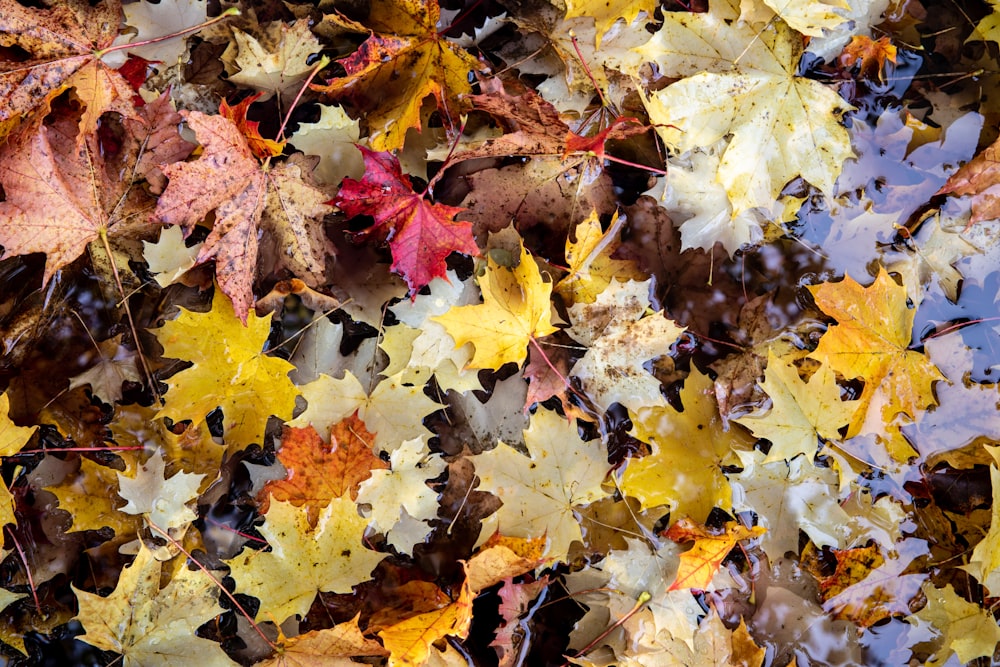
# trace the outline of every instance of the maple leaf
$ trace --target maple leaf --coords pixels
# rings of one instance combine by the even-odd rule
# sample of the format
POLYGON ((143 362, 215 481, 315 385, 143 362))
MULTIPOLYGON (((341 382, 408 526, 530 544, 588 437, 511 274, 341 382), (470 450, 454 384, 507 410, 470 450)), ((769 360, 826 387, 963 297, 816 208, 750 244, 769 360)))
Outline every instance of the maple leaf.
POLYGON ((515 583, 509 578, 505 580, 498 593, 501 599, 499 610, 502 619, 501 626, 497 631, 496 636, 490 644, 497 652, 500 667, 512 667, 517 664, 521 647, 527 638, 527 632, 522 624, 534 613, 531 604, 551 583, 547 575, 533 582, 515 583))
POLYGON ((150 523, 164 530, 179 528, 193 521, 197 515, 186 505, 199 496, 198 488, 204 475, 179 472, 164 480, 165 464, 161 451, 157 450, 146 462, 138 467, 133 478, 118 472, 119 495, 129 502, 118 510, 127 514, 146 515, 150 523))
POLYGON ((130 224, 139 224, 149 205, 145 196, 127 180, 120 177, 114 164, 109 164, 96 136, 79 137, 77 124, 67 117, 60 117, 51 124, 27 124, 0 149, 0 180, 7 197, 0 205, 0 242, 7 257, 39 252, 47 254, 43 284, 47 284, 54 274, 80 256, 91 242, 107 235, 130 232, 130 224))
POLYGON ((664 536, 676 542, 695 542, 692 548, 680 554, 680 563, 675 580, 667 590, 676 590, 682 588, 706 590, 725 559, 738 542, 760 536, 766 532, 766 528, 759 526, 748 528, 736 522, 727 522, 723 532, 719 534, 710 532, 703 526, 685 517, 671 526, 664 536))
POLYGON ((822 361, 846 378, 862 378, 865 382, 860 405, 847 436, 856 435, 869 406, 878 393, 888 400, 881 417, 889 422, 899 411, 914 418, 927 407, 936 403, 932 390, 933 382, 946 379, 924 354, 909 349, 915 311, 908 308, 905 288, 895 283, 881 266, 879 274, 870 286, 863 287, 847 275, 840 283, 827 283, 809 287, 817 304, 825 313, 839 321, 824 333, 816 349, 810 356, 822 361))
POLYGON ((269 481, 259 492, 261 512, 266 513, 271 498, 289 502, 298 507, 309 506, 311 519, 314 523, 319 513, 334 498, 350 495, 351 499, 357 499, 359 485, 370 477, 373 470, 388 468, 388 464, 372 453, 372 445, 374 437, 355 413, 331 427, 329 448, 311 425, 305 428, 284 427, 277 457, 286 470, 285 479, 269 481))
POLYGON ((430 318, 442 324, 459 346, 471 341, 475 347, 475 353, 468 367, 499 369, 504 363, 513 362, 519 365, 526 359, 528 342, 556 331, 550 320, 551 308, 550 304, 551 284, 543 281, 537 265, 519 240, 520 255, 518 265, 512 269, 498 265, 493 256, 489 257, 485 275, 479 282, 483 295, 483 304, 453 307, 442 315, 430 318))
POLYGON ((348 370, 343 379, 335 379, 323 373, 317 379, 301 387, 301 393, 309 405, 304 412, 288 424, 292 426, 301 427, 311 424, 321 433, 337 422, 356 412, 368 430, 374 433, 372 443, 376 451, 391 451, 405 440, 430 434, 422 423, 425 416, 441 407, 424 394, 423 387, 404 384, 398 374, 382 380, 370 393, 366 392, 359 380, 348 370))
POLYGON ((320 160, 313 173, 321 184, 339 184, 344 177, 362 178, 365 172, 363 158, 354 147, 360 141, 360 131, 358 121, 351 119, 341 107, 330 105, 319 105, 320 117, 315 123, 300 123, 297 130, 290 136, 289 141, 294 147, 307 155, 318 156, 320 160))
MULTIPOLYGON (((183 111, 182 115, 204 148, 197 161, 167 165, 162 168, 170 181, 157 203, 153 219, 159 223, 181 225, 187 235, 214 210, 216 221, 197 258, 198 264, 215 258, 217 279, 223 292, 233 300, 235 311, 244 323, 254 299, 252 290, 258 255, 260 229, 280 242, 292 271, 307 279, 324 274, 326 257, 333 249, 321 234, 320 218, 332 209, 324 203, 328 197, 306 180, 300 166, 291 162, 262 166, 254 156, 251 145, 236 123, 224 115, 211 116, 195 111, 183 111)), ((258 150, 274 150, 254 142, 258 150)))
POLYGON ((967 601, 955 593, 951 583, 942 588, 937 588, 929 581, 924 583, 922 591, 927 600, 927 605, 914 615, 907 617, 908 622, 930 627, 940 638, 941 649, 937 650, 933 658, 925 663, 931 667, 943 666, 954 653, 962 664, 967 664, 976 658, 992 656, 1000 640, 1000 629, 990 611, 967 601))
POLYGON ((301 19, 289 25, 277 20, 260 27, 260 39, 236 28, 232 30, 233 38, 220 58, 226 66, 229 82, 255 89, 269 98, 273 93, 285 98, 298 91, 312 67, 310 57, 323 49, 322 45, 310 30, 310 20, 301 19))
POLYGON ((267 419, 272 414, 286 420, 291 418, 298 392, 286 375, 294 368, 285 360, 261 352, 270 332, 270 315, 260 319, 251 311, 245 326, 241 326, 229 299, 218 291, 214 294, 211 311, 199 313, 181 309, 180 317, 168 321, 154 333, 164 350, 164 356, 192 362, 192 366, 177 373, 169 379, 166 400, 156 417, 168 417, 174 421, 191 420, 195 425, 202 424, 209 413, 221 407, 224 417, 224 436, 230 448, 242 448, 254 442, 262 442, 267 419))
MULTIPOLYGON (((171 11, 165 11, 160 5, 149 0, 144 0, 126 4, 123 9, 127 28, 113 41, 115 46, 129 44, 127 51, 130 58, 135 57, 172 67, 184 56, 187 46, 184 39, 161 40, 145 44, 132 44, 152 40, 158 37, 185 31, 204 22, 207 14, 207 2, 203 0, 175 0, 170 7, 171 11)), ((112 66, 120 66, 119 61, 124 59, 124 51, 116 51, 105 57, 104 62, 112 66)))
POLYGON ((555 291, 569 303, 591 303, 608 287, 615 278, 622 282, 629 280, 640 281, 646 277, 637 267, 633 261, 612 258, 620 243, 618 236, 622 221, 617 210, 613 216, 607 230, 603 232, 597 211, 593 210, 587 218, 574 228, 575 241, 567 238, 565 251, 568 273, 555 285, 555 291))
POLYGON ((839 59, 841 66, 847 69, 859 65, 861 76, 870 79, 877 77, 880 82, 885 82, 885 65, 886 61, 896 64, 897 49, 888 36, 883 36, 876 40, 864 35, 855 35, 845 48, 839 59))
POLYGON ((533 415, 528 429, 524 431, 527 456, 502 443, 492 450, 472 457, 480 482, 480 489, 490 491, 504 503, 497 513, 500 534, 524 538, 546 537, 545 555, 561 560, 565 558, 573 541, 583 539, 576 509, 610 495, 601 485, 610 469, 605 446, 599 440, 581 441, 574 421, 567 421, 551 411, 541 409, 533 415))
POLYGON ((164 460, 185 472, 205 475, 200 487, 201 492, 218 476, 226 447, 215 442, 206 424, 196 425, 192 424, 179 433, 167 428, 163 421, 156 418, 157 408, 137 405, 117 406, 115 416, 110 426, 113 439, 119 446, 140 449, 156 449, 163 452, 164 460))
POLYGON ((566 19, 579 17, 586 18, 593 18, 596 25, 596 47, 600 49, 602 37, 616 22, 623 19, 626 24, 632 24, 642 11, 648 17, 652 17, 657 5, 654 0, 566 0, 566 19))
POLYGON ((799 456, 789 461, 763 462, 763 452, 738 452, 744 469, 740 475, 732 477, 733 509, 737 511, 753 510, 758 516, 758 523, 769 530, 762 538, 762 548, 775 560, 789 551, 798 552, 800 528, 818 546, 846 547, 854 533, 851 518, 839 503, 836 491, 836 472, 827 468, 818 468, 809 457, 799 456))
POLYGON ((102 650, 121 654, 123 664, 133 667, 166 667, 179 664, 196 664, 214 667, 227 667, 236 665, 223 651, 218 642, 196 636, 197 628, 226 611, 219 606, 216 582, 201 570, 178 569, 165 587, 160 589, 162 565, 141 542, 139 553, 134 562, 123 570, 115 590, 106 598, 73 588, 79 607, 76 619, 83 625, 85 633, 77 638, 102 650))
MULTIPOLYGON (((124 542, 133 537, 144 524, 141 517, 120 511, 126 501, 113 491, 117 488, 119 471, 82 457, 77 474, 70 474, 61 484, 45 487, 58 498, 59 508, 71 513, 72 522, 67 532, 90 530, 99 530, 106 527, 111 528, 120 541, 124 542)), ((122 452, 126 461, 126 471, 134 470, 137 464, 135 452, 122 452)))
POLYGON ((473 345, 457 346, 443 326, 429 318, 446 313, 449 308, 479 302, 479 293, 473 281, 460 281, 455 273, 449 270, 444 277, 433 279, 428 285, 430 295, 419 294, 410 300, 404 300, 389 308, 401 324, 387 328, 379 345, 390 357, 390 363, 380 374, 387 376, 401 372, 403 382, 422 384, 433 374, 442 389, 466 392, 472 389, 482 390, 476 370, 464 370, 474 353, 473 345))
POLYGON ((150 271, 159 285, 164 288, 180 280, 183 275, 196 264, 197 257, 203 244, 197 243, 188 248, 184 242, 182 229, 177 226, 171 226, 163 229, 157 242, 143 242, 143 256, 150 271))
MULTIPOLYGON (((8 394, 4 393, 0 395, 0 456, 5 457, 18 453, 31 438, 38 426, 26 427, 17 426, 9 417, 10 400, 8 394)), ((7 524, 16 524, 16 519, 14 512, 14 498, 5 482, 0 482, 0 529, 7 524)))
POLYGON ((644 509, 665 504, 677 518, 688 516, 697 521, 705 521, 713 506, 728 510, 731 504, 731 490, 722 470, 722 465, 735 460, 735 451, 751 448, 751 439, 736 429, 725 429, 711 396, 713 392, 712 381, 694 368, 685 381, 680 397, 684 408, 680 413, 669 406, 639 409, 633 418, 633 436, 654 446, 652 454, 638 459, 630 459, 621 480, 621 491, 639 500, 644 509))
POLYGON ((377 152, 359 145, 365 164, 365 175, 361 181, 345 178, 333 203, 349 216, 370 215, 375 219, 375 225, 360 234, 364 236, 375 234, 387 240, 393 256, 392 270, 402 276, 406 281, 412 296, 436 277, 444 277, 446 270, 445 259, 454 251, 476 256, 480 253, 471 234, 471 222, 454 221, 454 217, 464 209, 426 201, 424 194, 415 193, 408 176, 402 173, 398 158, 387 152, 377 152))
POLYGON ((820 365, 807 384, 802 380, 796 367, 769 351, 766 378, 760 385, 772 401, 771 409, 764 415, 751 415, 733 420, 750 429, 755 436, 770 440, 772 444, 764 463, 790 458, 802 454, 812 457, 817 449, 817 435, 828 440, 840 439, 839 429, 848 424, 859 405, 858 401, 842 401, 840 389, 830 366, 820 365))
POLYGON ((371 505, 371 517, 376 530, 385 533, 391 531, 401 520, 400 507, 412 518, 424 522, 436 518, 438 511, 438 493, 427 486, 426 482, 441 475, 447 464, 442 458, 431 453, 422 438, 415 438, 402 443, 390 456, 390 470, 373 470, 369 478, 361 483, 357 499, 359 503, 371 505))
POLYGON ((102 113, 111 111, 127 116, 132 115, 132 89, 123 77, 100 61, 103 50, 110 46, 117 35, 122 19, 121 0, 106 0, 94 5, 82 0, 69 0, 44 8, 26 6, 15 0, 1 0, 0 5, 0 46, 21 48, 29 54, 28 60, 0 59, 0 140, 23 118, 39 110, 43 116, 48 110, 50 100, 67 87, 72 87, 84 107, 79 129, 81 139, 92 134, 102 113))
POLYGON ((851 4, 843 0, 832 0, 828 1, 818 0, 741 0, 740 5, 741 11, 740 20, 751 23, 756 27, 774 20, 775 15, 779 17, 792 28, 798 32, 813 37, 819 37, 844 23, 847 19, 845 10, 851 9, 851 4))
POLYGON ((290 503, 272 500, 264 522, 259 531, 272 548, 267 552, 247 551, 227 561, 238 592, 252 595, 261 601, 255 621, 271 620, 280 624, 293 615, 305 616, 318 592, 350 593, 353 586, 369 579, 369 574, 387 555, 373 552, 364 547, 361 539, 368 522, 359 516, 355 503, 346 497, 332 499, 320 513, 315 526, 310 523, 308 507, 296 508, 290 503))
POLYGON ((98 361, 87 370, 71 378, 69 390, 85 385, 89 385, 93 394, 105 402, 112 404, 121 398, 125 381, 142 382, 142 377, 137 366, 135 351, 121 345, 121 335, 97 343, 98 361))
POLYGON ((325 86, 311 86, 316 90, 336 97, 349 99, 365 110, 370 145, 377 151, 393 151, 402 148, 406 131, 411 128, 421 129, 420 112, 423 101, 429 94, 434 96, 446 124, 457 123, 462 107, 460 96, 472 92, 467 73, 482 69, 481 64, 465 50, 448 40, 439 30, 440 8, 437 0, 393 0, 371 5, 363 25, 338 17, 334 20, 353 31, 372 33, 355 53, 338 61, 347 73, 344 77, 328 81, 325 86), (378 101, 377 105, 370 104, 373 99, 378 101))
POLYGON ((837 119, 849 106, 831 89, 796 74, 802 48, 801 39, 784 21, 776 20, 760 32, 737 20, 740 11, 736 0, 713 2, 709 13, 667 12, 663 27, 637 52, 658 66, 662 76, 686 78, 642 99, 663 142, 682 151, 711 146, 727 135, 733 135, 721 156, 717 179, 727 190, 734 217, 754 207, 770 209, 787 182, 799 176, 830 196, 844 160, 852 156, 848 133, 837 119))
POLYGON ((34 426, 28 427, 17 426, 9 417, 10 405, 10 399, 7 393, 2 393, 0 397, 0 457, 9 457, 19 452, 30 439, 38 427, 34 426))
POLYGON ((279 637, 278 643, 280 647, 279 653, 270 659, 255 663, 255 667, 307 667, 318 665, 333 667, 346 667, 350 664, 357 664, 350 659, 356 657, 385 657, 389 654, 376 640, 365 638, 358 625, 359 614, 352 619, 323 630, 315 630, 290 638, 279 637))
POLYGON ((612 403, 620 403, 634 412, 641 408, 667 405, 660 391, 660 382, 643 367, 646 362, 664 355, 686 329, 665 318, 663 311, 649 313, 651 281, 621 283, 613 277, 607 289, 600 293, 593 303, 576 303, 568 309, 572 325, 566 333, 587 347, 586 355, 573 366, 571 373, 582 381, 583 387, 595 404, 606 411, 612 403))
POLYGON ((922 540, 911 538, 897 544, 894 551, 886 558, 880 553, 877 544, 869 547, 834 552, 837 562, 837 569, 833 575, 821 581, 821 590, 824 600, 824 610, 835 614, 837 618, 848 619, 865 628, 893 615, 909 614, 909 603, 919 592, 922 584, 929 575, 920 573, 903 574, 915 558, 927 553, 926 543, 922 540))
POLYGON ((472 620, 472 592, 467 579, 462 584, 458 598, 442 608, 417 615, 383 629, 377 633, 386 648, 390 652, 389 667, 419 667, 424 664, 428 657, 433 643, 447 636, 454 636, 462 640, 468 636, 472 620))

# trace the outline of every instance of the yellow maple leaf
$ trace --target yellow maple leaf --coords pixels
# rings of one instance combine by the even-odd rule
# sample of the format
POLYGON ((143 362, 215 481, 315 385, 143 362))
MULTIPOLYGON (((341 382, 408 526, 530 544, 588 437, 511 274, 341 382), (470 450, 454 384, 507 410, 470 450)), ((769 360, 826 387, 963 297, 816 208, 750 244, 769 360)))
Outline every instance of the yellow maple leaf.
POLYGON ((771 440, 772 446, 763 463, 790 459, 799 454, 814 456, 818 445, 817 435, 828 440, 839 440, 839 428, 848 424, 859 405, 859 401, 842 401, 834 373, 828 365, 821 365, 807 384, 801 378, 796 368, 769 350, 765 380, 759 384, 771 399, 771 408, 766 414, 745 416, 734 420, 750 429, 755 436, 771 440))
POLYGON ((626 25, 631 24, 638 16, 640 12, 645 12, 646 16, 651 18, 659 5, 655 0, 566 0, 566 19, 581 17, 594 19, 596 30, 596 48, 600 47, 603 35, 619 20, 623 19, 626 25))
POLYGON ((725 188, 732 206, 732 218, 754 208, 771 209, 787 182, 799 176, 829 196, 845 160, 853 156, 848 133, 838 119, 849 106, 832 88, 798 75, 798 65, 803 48, 802 37, 778 18, 760 30, 738 20, 740 13, 739 0, 715 1, 707 13, 665 12, 663 27, 638 52, 647 60, 656 64, 663 76, 683 79, 643 98, 650 118, 664 142, 680 151, 710 147, 729 135, 718 169, 717 179, 725 188))
POLYGON ((909 350, 915 311, 907 307, 906 289, 893 281, 884 268, 880 268, 879 274, 870 286, 864 287, 847 275, 840 283, 825 283, 809 288, 822 311, 838 321, 823 334, 816 350, 810 356, 823 362, 846 378, 861 378, 865 383, 860 406, 848 432, 849 438, 859 432, 869 407, 877 394, 883 395, 882 419, 889 423, 900 411, 913 418, 928 406, 936 404, 932 389, 934 381, 946 379, 924 354, 909 350))
POLYGON ((256 616, 256 621, 271 620, 279 624, 294 615, 305 616, 318 592, 350 593, 353 586, 369 579, 370 573, 387 555, 367 550, 361 541, 368 522, 359 516, 356 504, 346 496, 336 498, 321 512, 314 528, 310 523, 308 506, 297 508, 290 503, 272 499, 263 526, 258 530, 271 546, 270 552, 247 551, 227 561, 238 592, 254 596, 262 602, 256 616))
POLYGON ((218 590, 214 581, 201 570, 179 569, 164 588, 160 589, 162 563, 156 560, 144 543, 140 542, 140 551, 133 564, 123 570, 115 589, 107 598, 73 588, 79 607, 77 618, 85 630, 85 634, 76 638, 103 650, 122 654, 122 664, 131 667, 166 667, 179 664, 195 664, 213 667, 227 667, 237 665, 223 651, 218 642, 198 637, 195 633, 199 626, 225 612, 218 604, 218 590))
POLYGON ((387 627, 378 632, 386 649, 390 650, 389 667, 419 667, 425 663, 430 654, 432 644, 445 636, 453 636, 463 639, 467 637, 472 622, 472 591, 467 578, 463 583, 458 598, 443 608, 423 613, 387 627))
POLYGON ((468 367, 498 369, 504 364, 510 362, 522 364, 527 356, 527 346, 532 339, 554 333, 557 329, 551 323, 551 283, 543 281, 537 265, 520 243, 520 263, 514 269, 501 266, 490 256, 485 276, 479 281, 483 296, 483 304, 453 307, 442 315, 429 318, 443 325, 458 347, 470 342, 475 346, 475 353, 468 367))
MULTIPOLYGON (((119 511, 127 502, 117 494, 119 471, 96 463, 86 458, 81 458, 79 472, 70 475, 58 485, 45 488, 57 497, 60 509, 70 512, 73 521, 67 532, 93 530, 110 527, 118 538, 131 538, 142 527, 143 521, 141 517, 119 511)), ((120 455, 125 461, 127 473, 134 471, 137 465, 137 451, 121 451, 120 455)))
POLYGON ((734 452, 738 449, 750 450, 753 440, 742 431, 734 428, 726 430, 712 397, 714 390, 712 380, 695 369, 685 381, 680 397, 684 408, 682 412, 666 407, 640 409, 632 419, 634 426, 632 435, 654 447, 651 455, 629 461, 621 480, 621 491, 639 500, 643 509, 661 505, 670 507, 673 516, 681 517, 688 516, 703 522, 715 506, 728 511, 732 502, 731 488, 721 469, 724 464, 737 461, 734 452))
POLYGON ((924 664, 933 667, 945 664, 954 652, 962 664, 968 664, 976 658, 992 656, 1000 640, 1000 629, 990 611, 959 596, 950 583, 940 589, 934 587, 933 583, 926 581, 922 589, 928 604, 914 615, 907 617, 907 622, 920 626, 928 626, 940 636, 941 648, 924 664))
POLYGON ((577 225, 574 232, 575 240, 567 238, 565 252, 569 273, 557 283, 555 290, 569 303, 592 303, 609 285, 612 279, 641 281, 646 278, 632 260, 611 259, 620 244, 618 237, 622 220, 616 210, 607 231, 603 231, 597 212, 593 210, 587 219, 577 225))
POLYGON ((329 81, 327 85, 312 88, 336 97, 358 100, 367 113, 366 118, 369 131, 369 144, 375 151, 393 151, 402 148, 408 128, 421 128, 420 115, 423 100, 430 95, 434 95, 445 122, 457 122, 462 108, 461 96, 472 92, 467 73, 482 68, 476 58, 444 37, 439 28, 440 8, 437 0, 392 0, 368 4, 369 11, 363 25, 338 16, 327 17, 349 30, 372 33, 356 52, 338 62, 346 72, 346 76, 329 81))
POLYGON ((231 301, 216 288, 211 311, 199 313, 181 309, 181 315, 154 332, 163 348, 166 357, 191 361, 193 365, 170 377, 164 405, 155 418, 168 417, 175 421, 191 420, 195 425, 202 424, 209 413, 221 407, 224 417, 224 438, 231 449, 241 448, 255 442, 262 442, 267 419, 272 414, 286 421, 292 417, 298 391, 286 375, 295 368, 285 360, 265 355, 262 350, 270 331, 270 315, 260 319, 251 310, 245 328, 235 315, 231 301))
POLYGON ((480 482, 480 488, 498 496, 504 503, 497 513, 500 534, 523 538, 546 537, 545 556, 564 560, 573 541, 582 540, 577 508, 611 495, 601 487, 610 466, 607 462, 607 450, 600 440, 581 441, 574 421, 568 421, 552 411, 541 409, 532 417, 530 426, 524 433, 528 457, 502 443, 488 452, 472 457, 480 482))

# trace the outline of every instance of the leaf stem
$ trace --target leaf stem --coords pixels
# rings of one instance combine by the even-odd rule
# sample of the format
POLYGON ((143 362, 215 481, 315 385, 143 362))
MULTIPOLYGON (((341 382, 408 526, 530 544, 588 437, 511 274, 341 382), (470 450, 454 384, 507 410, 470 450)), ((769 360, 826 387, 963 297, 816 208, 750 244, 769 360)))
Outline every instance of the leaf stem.
MULTIPOLYGON (((630 618, 640 611, 651 598, 650 593, 643 591, 640 595, 633 608, 605 630, 587 645, 577 652, 578 657, 584 655, 593 648, 599 642, 609 635, 613 631, 625 623, 630 618)), ((568 667, 569 663, 567 660, 562 667, 568 667)))
POLYGON ((294 110, 298 104, 302 96, 309 86, 320 70, 324 69, 331 61, 330 57, 323 55, 312 69, 289 108, 278 131, 277 138, 279 142, 284 140, 285 131, 294 110))

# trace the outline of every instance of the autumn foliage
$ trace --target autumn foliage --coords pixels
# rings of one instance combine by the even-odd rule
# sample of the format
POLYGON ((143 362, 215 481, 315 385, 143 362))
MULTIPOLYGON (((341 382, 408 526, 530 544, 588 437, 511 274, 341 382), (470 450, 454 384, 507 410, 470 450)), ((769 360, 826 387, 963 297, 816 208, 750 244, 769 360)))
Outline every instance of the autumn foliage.
POLYGON ((986 664, 1000 644, 1000 438, 997 120, 999 6, 967 1, 944 13, 934 0, 652 2, 571 0, 530 2, 159 0, 0 0, 0 527, 0 649, 11 664, 240 665, 723 665, 986 664))

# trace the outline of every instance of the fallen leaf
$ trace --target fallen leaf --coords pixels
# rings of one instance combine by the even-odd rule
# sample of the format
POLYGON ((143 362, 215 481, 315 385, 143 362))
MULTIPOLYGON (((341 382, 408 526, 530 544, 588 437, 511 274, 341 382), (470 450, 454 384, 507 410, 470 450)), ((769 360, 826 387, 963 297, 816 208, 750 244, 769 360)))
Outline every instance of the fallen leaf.
POLYGON ((312 67, 311 56, 320 52, 324 48, 310 30, 311 22, 307 19, 301 19, 290 24, 278 21, 259 26, 259 38, 237 28, 232 29, 233 39, 221 56, 221 61, 225 64, 230 82, 257 90, 268 98, 275 94, 288 101, 298 92, 312 67))
POLYGON ((876 41, 865 35, 855 35, 844 49, 839 59, 841 66, 848 70, 858 64, 861 77, 871 80, 877 77, 880 82, 885 82, 885 65, 886 61, 896 64, 897 49, 888 36, 882 36, 876 41))
POLYGON ((453 307, 442 315, 430 318, 442 324, 459 346, 471 341, 475 347, 475 353, 468 367, 499 369, 504 363, 513 362, 521 365, 526 358, 528 342, 556 331, 550 320, 550 304, 551 284, 544 281, 534 260, 520 243, 519 262, 513 269, 498 265, 493 257, 489 257, 485 275, 479 282, 483 295, 483 304, 453 307))
POLYGON ((685 516, 669 528, 665 534, 667 538, 679 543, 693 541, 694 545, 689 550, 682 552, 676 578, 667 590, 671 591, 683 588, 707 590, 725 558, 738 542, 760 536, 766 532, 766 528, 759 526, 748 528, 736 522, 728 522, 722 532, 718 533, 708 531, 705 526, 697 524, 685 516))
POLYGON ((163 530, 178 529, 196 519, 197 515, 187 505, 198 497, 198 488, 204 475, 178 472, 165 480, 165 464, 161 451, 157 451, 143 464, 139 465, 131 477, 118 473, 119 495, 129 502, 118 511, 135 515, 143 515, 154 525, 163 530))
POLYGON ((132 565, 124 569, 114 591, 107 598, 72 587, 80 610, 76 617, 86 631, 78 639, 102 650, 120 653, 124 665, 131 667, 168 667, 179 662, 217 667, 227 667, 237 665, 223 651, 217 642, 197 636, 198 627, 226 612, 218 603, 218 589, 215 581, 200 569, 190 570, 183 566, 176 571, 168 584, 160 589, 162 565, 141 542, 139 553, 132 565))
POLYGON ((666 407, 666 402, 660 390, 661 384, 643 365, 666 354, 685 329, 666 317, 663 311, 650 312, 650 281, 621 283, 613 277, 607 288, 591 303, 575 303, 568 310, 572 325, 566 333, 586 347, 586 353, 569 372, 580 379, 585 391, 598 407, 606 411, 615 401, 634 413, 643 408, 666 407))
POLYGON ((402 172, 397 158, 388 152, 380 153, 358 145, 365 163, 365 174, 361 182, 348 178, 344 180, 333 203, 349 216, 370 215, 376 220, 374 226, 359 234, 363 236, 374 235, 387 240, 393 256, 392 270, 406 279, 412 297, 433 279, 445 276, 446 267, 445 260, 453 251, 476 256, 479 252, 471 233, 471 223, 453 220, 462 209, 437 203, 429 203, 422 194, 414 193, 409 177, 402 172))
POLYGON ((216 291, 211 310, 205 313, 182 310, 178 318, 169 321, 153 332, 164 349, 163 356, 192 362, 192 366, 169 377, 165 402, 155 417, 167 417, 175 421, 191 420, 196 425, 204 423, 209 413, 221 407, 224 417, 224 438, 231 449, 243 448, 254 442, 262 443, 267 419, 272 413, 284 420, 291 419, 298 391, 286 375, 294 368, 284 359, 265 355, 262 351, 270 332, 270 317, 258 318, 254 312, 249 312, 246 326, 241 325, 228 298, 216 291))
POLYGON ((569 422, 551 411, 540 409, 532 418, 530 426, 524 433, 527 456, 502 443, 492 450, 473 457, 482 490, 489 491, 500 498, 503 505, 497 513, 499 531, 504 535, 525 538, 546 537, 545 555, 558 560, 565 559, 572 542, 583 539, 576 508, 610 495, 601 485, 610 469, 606 449, 600 440, 582 441, 577 433, 575 422, 569 422))
POLYGON ((927 600, 927 606, 906 619, 911 623, 915 621, 921 625, 928 625, 940 638, 940 645, 932 658, 924 664, 934 667, 945 664, 954 652, 961 663, 966 664, 979 657, 992 656, 1000 639, 1000 629, 991 613, 977 604, 968 602, 957 594, 950 583, 943 588, 937 588, 928 580, 921 589, 927 600))
POLYGON ((830 367, 823 364, 814 372, 808 384, 802 380, 796 367, 770 352, 767 365, 766 378, 760 385, 772 401, 768 413, 742 417, 734 421, 748 428, 755 436, 768 439, 772 444, 764 463, 785 459, 789 460, 800 454, 813 457, 819 445, 818 436, 827 440, 840 440, 840 428, 847 426, 859 405, 859 401, 842 401, 840 388, 830 367))
POLYGON ((272 549, 266 552, 246 550, 240 555, 227 561, 238 592, 252 595, 260 600, 260 607, 255 618, 257 622, 268 620, 280 624, 293 615, 305 616, 318 592, 351 593, 352 587, 369 579, 370 572, 388 555, 374 552, 363 546, 362 537, 368 522, 359 516, 355 503, 347 497, 334 498, 320 513, 315 526, 310 523, 308 507, 296 508, 290 503, 272 500, 264 524, 258 529, 272 549))
MULTIPOLYGON (((140 189, 131 187, 131 180, 120 176, 96 137, 78 134, 79 129, 71 117, 61 117, 52 124, 27 124, 0 149, 0 180, 7 197, 0 205, 0 243, 4 248, 6 257, 42 252, 47 254, 43 284, 47 284, 58 271, 78 258, 92 242, 110 235, 134 233, 133 225, 144 226, 144 218, 150 205, 140 189)), ((126 154, 125 162, 131 161, 126 154)))
POLYGON ((472 593, 467 580, 463 582, 457 600, 440 609, 420 614, 380 630, 378 634, 387 650, 390 650, 389 667, 419 667, 424 664, 430 653, 432 644, 442 638, 450 635, 464 640, 468 635, 472 620, 472 593))
POLYGON ((888 404, 882 411, 882 420, 889 420, 900 412, 914 418, 930 405, 936 404, 932 389, 934 382, 946 379, 924 354, 909 349, 915 310, 908 307, 905 288, 895 283, 883 267, 879 274, 870 286, 864 287, 848 276, 838 283, 826 283, 809 288, 818 306, 838 322, 824 333, 812 357, 822 361, 846 378, 862 378, 865 382, 861 405, 848 432, 848 436, 856 435, 875 394, 883 394, 888 404))
POLYGON ((388 464, 373 454, 373 435, 367 431, 363 422, 354 413, 331 427, 328 446, 312 426, 298 428, 286 426, 283 430, 277 457, 286 470, 284 479, 269 481, 258 493, 262 513, 267 513, 271 498, 288 502, 297 507, 307 506, 310 510, 310 518, 314 523, 320 511, 334 498, 349 495, 352 500, 357 500, 359 485, 370 477, 373 470, 388 468, 388 464))
POLYGON ((644 98, 651 120, 664 142, 682 152, 712 145, 727 135, 733 136, 722 153, 717 177, 726 189, 735 216, 755 207, 770 209, 786 184, 798 175, 829 196, 845 159, 853 156, 848 135, 838 118, 849 107, 835 91, 797 74, 802 38, 780 19, 760 31, 738 21, 739 4, 732 0, 713 4, 709 13, 666 12, 664 25, 639 52, 645 59, 655 63, 663 76, 686 78, 644 98))
POLYGON ((290 261, 289 267, 306 279, 324 274, 326 257, 332 253, 332 248, 326 240, 319 221, 331 208, 324 203, 329 197, 309 183, 300 166, 289 162, 263 167, 255 158, 247 139, 234 122, 224 116, 211 116, 195 111, 186 111, 182 114, 204 148, 197 161, 167 165, 162 168, 170 181, 157 203, 153 219, 160 223, 181 225, 187 235, 214 210, 215 223, 198 256, 197 264, 215 258, 217 279, 221 288, 233 301, 235 311, 244 323, 254 301, 252 288, 257 266, 260 227, 279 239, 290 261))
POLYGON ((78 1, 56 3, 50 7, 26 6, 14 0, 3 0, 0 4, 0 46, 21 48, 30 55, 28 60, 0 59, 0 140, 7 136, 20 120, 38 112, 44 116, 53 98, 67 87, 73 88, 84 109, 79 125, 80 142, 94 133, 101 114, 110 111, 126 116, 132 115, 132 89, 123 77, 100 60, 103 51, 111 45, 118 33, 122 18, 121 0, 106 0, 94 5, 78 1))
POLYGON ((338 61, 347 75, 331 80, 322 86, 312 85, 313 89, 335 97, 361 102, 374 98, 379 100, 378 105, 364 104, 370 144, 375 151, 394 151, 402 147, 406 131, 411 128, 421 129, 420 112, 424 98, 433 95, 447 125, 457 124, 463 105, 459 96, 472 92, 467 73, 483 69, 478 60, 446 38, 439 30, 440 9, 438 0, 394 0, 371 6, 363 25, 338 17, 337 21, 355 32, 372 32, 355 53, 338 61))
POLYGON ((715 506, 727 511, 732 503, 731 490, 721 467, 736 460, 736 451, 750 449, 751 440, 745 433, 733 428, 726 430, 712 400, 713 386, 708 377, 694 369, 685 381, 680 396, 684 409, 680 413, 669 406, 640 409, 633 417, 633 436, 652 445, 654 451, 646 457, 629 459, 620 483, 622 492, 639 500, 643 509, 661 505, 668 506, 675 517, 690 517, 697 521, 707 520, 709 513, 715 506))

